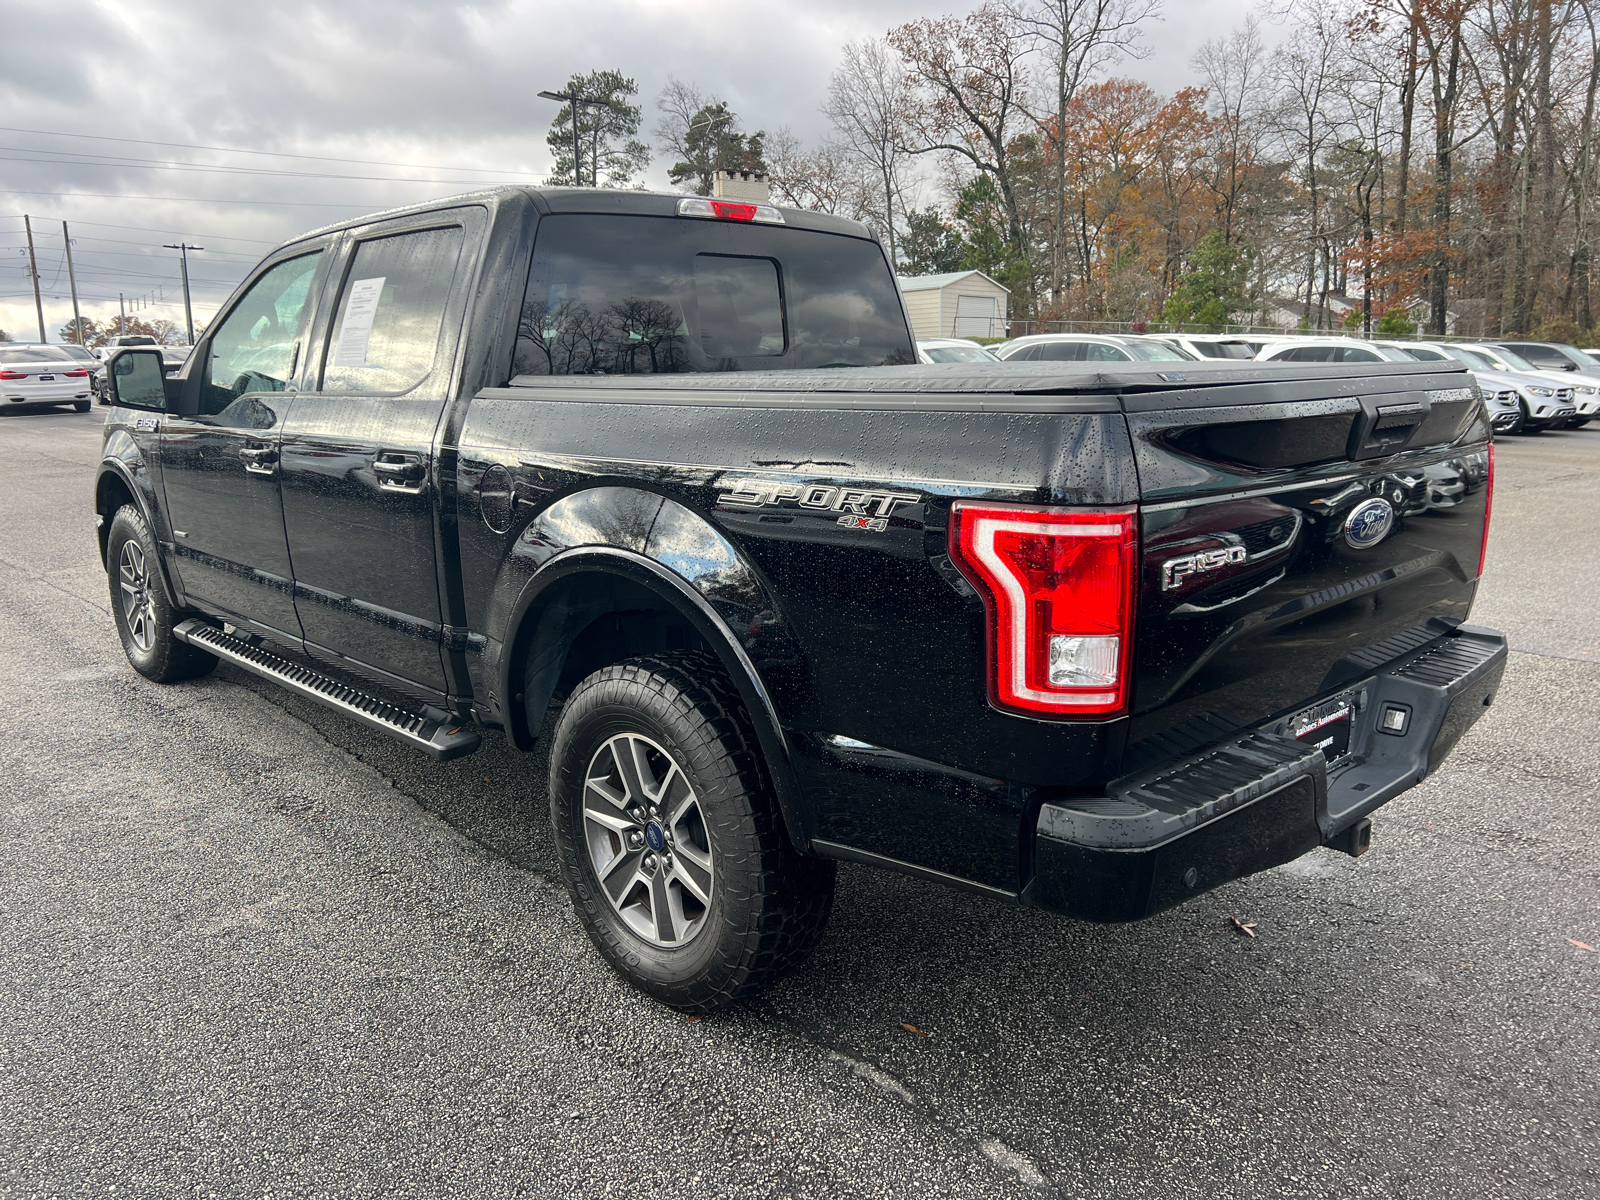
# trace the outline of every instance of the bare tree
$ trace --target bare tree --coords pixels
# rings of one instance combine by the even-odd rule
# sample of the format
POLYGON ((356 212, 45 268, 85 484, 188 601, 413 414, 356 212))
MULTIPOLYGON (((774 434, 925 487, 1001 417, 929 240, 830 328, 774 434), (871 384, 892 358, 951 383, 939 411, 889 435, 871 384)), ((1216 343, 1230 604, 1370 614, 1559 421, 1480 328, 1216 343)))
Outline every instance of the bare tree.
POLYGON ((1137 44, 1143 22, 1158 18, 1162 0, 1041 0, 1033 5, 1012 7, 1012 17, 1044 56, 1047 87, 1041 89, 1050 101, 1048 116, 1034 115, 1051 148, 1054 200, 1052 250, 1049 285, 1052 298, 1058 298, 1063 284, 1066 216, 1067 154, 1065 133, 1070 106, 1081 85, 1119 56, 1141 57, 1148 51, 1137 44))
MULTIPOLYGON (((887 40, 908 65, 912 97, 908 115, 908 149, 917 154, 936 153, 961 159, 966 167, 993 182, 1005 215, 1007 250, 1017 264, 1028 265, 1027 225, 1014 143, 1031 122, 1027 108, 1026 60, 1032 49, 1032 35, 1004 8, 988 2, 964 18, 926 18, 891 29, 887 40)), ((1025 305, 1031 303, 1034 280, 1029 272, 1018 298, 1025 305)))
POLYGON ((861 161, 832 140, 821 142, 814 151, 807 152, 790 129, 783 127, 769 134, 765 145, 772 195, 790 206, 842 216, 881 229, 885 212, 877 179, 862 169, 861 161))
POLYGON ((1254 145, 1254 127, 1263 101, 1264 52, 1258 24, 1254 16, 1247 18, 1245 25, 1228 37, 1207 42, 1195 56, 1192 64, 1206 81, 1212 104, 1220 119, 1216 176, 1207 184, 1218 200, 1225 242, 1235 241, 1235 225, 1247 164, 1254 145))
POLYGON ((906 71, 897 54, 884 39, 871 39, 845 45, 842 63, 831 78, 827 98, 822 107, 838 133, 843 150, 875 175, 883 211, 882 224, 891 263, 898 262, 896 243, 896 213, 902 211, 903 173, 909 153, 905 147, 911 104, 911 93, 906 71))

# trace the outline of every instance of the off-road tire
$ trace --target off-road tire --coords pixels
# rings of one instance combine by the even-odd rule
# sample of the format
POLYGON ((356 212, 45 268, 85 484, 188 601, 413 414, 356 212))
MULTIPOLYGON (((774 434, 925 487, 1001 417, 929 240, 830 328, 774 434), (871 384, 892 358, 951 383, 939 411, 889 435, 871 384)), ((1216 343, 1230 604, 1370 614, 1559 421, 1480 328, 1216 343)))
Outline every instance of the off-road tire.
POLYGON ((699 1015, 751 996, 799 967, 819 943, 832 905, 835 863, 798 852, 788 839, 741 699, 718 661, 708 653, 691 651, 656 654, 608 666, 584 679, 565 702, 552 739, 549 781, 550 806, 561 872, 580 919, 604 959, 635 988, 681 1011, 699 1015), (583 799, 591 765, 608 740, 625 733, 647 738, 669 754, 695 792, 713 860, 711 902, 698 929, 680 946, 655 945, 627 925, 602 889, 585 836, 583 799))
POLYGON ((178 682, 206 675, 218 665, 217 657, 175 638, 172 631, 177 621, 161 581, 157 543, 136 506, 124 504, 113 517, 107 539, 106 561, 112 611, 126 656, 136 672, 158 683, 178 682), (136 624, 145 627, 138 637, 130 623, 122 570, 125 548, 131 542, 143 561, 147 584, 144 595, 148 603, 136 624))

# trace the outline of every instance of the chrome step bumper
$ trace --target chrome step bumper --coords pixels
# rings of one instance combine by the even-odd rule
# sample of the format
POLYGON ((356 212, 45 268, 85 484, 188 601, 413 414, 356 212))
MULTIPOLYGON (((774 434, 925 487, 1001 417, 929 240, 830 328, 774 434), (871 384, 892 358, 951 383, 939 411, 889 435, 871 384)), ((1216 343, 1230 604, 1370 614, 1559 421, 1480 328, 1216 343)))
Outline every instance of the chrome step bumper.
POLYGON ((176 637, 241 668, 360 721, 442 761, 468 755, 479 748, 481 737, 445 714, 433 712, 414 713, 399 709, 373 696, 306 667, 281 658, 196 618, 181 622, 173 631, 176 637))

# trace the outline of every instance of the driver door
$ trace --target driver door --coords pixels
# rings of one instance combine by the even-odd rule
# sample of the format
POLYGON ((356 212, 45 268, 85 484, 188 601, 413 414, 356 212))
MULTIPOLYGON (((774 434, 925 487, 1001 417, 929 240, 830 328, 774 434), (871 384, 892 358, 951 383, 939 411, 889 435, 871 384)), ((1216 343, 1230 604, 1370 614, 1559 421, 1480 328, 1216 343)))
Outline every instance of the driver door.
POLYGON ((326 271, 328 243, 300 246, 267 264, 201 342, 189 369, 178 410, 165 418, 160 435, 160 463, 167 510, 174 537, 174 561, 187 602, 297 646, 303 639, 293 604, 292 575, 283 520, 279 460, 282 428, 296 393, 312 311, 326 271))

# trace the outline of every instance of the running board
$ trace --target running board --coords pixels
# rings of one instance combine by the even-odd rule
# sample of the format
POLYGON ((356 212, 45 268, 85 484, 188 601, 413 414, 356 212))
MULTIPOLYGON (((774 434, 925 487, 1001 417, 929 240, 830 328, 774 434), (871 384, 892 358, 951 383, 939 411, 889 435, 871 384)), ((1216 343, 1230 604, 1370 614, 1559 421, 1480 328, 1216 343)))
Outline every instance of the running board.
POLYGON ((480 747, 481 737, 446 715, 430 709, 422 713, 407 712, 311 669, 279 657, 194 617, 174 627, 174 636, 217 657, 377 729, 442 761, 470 754, 480 747))

